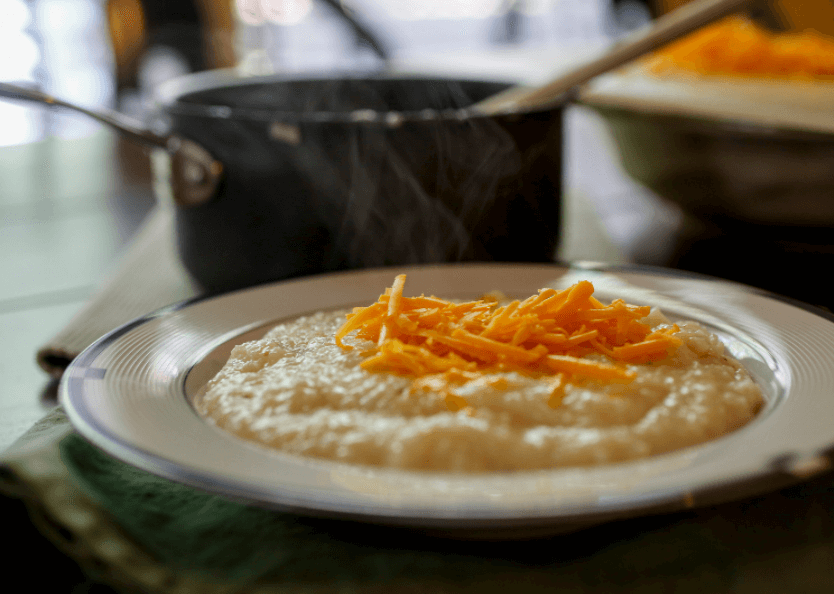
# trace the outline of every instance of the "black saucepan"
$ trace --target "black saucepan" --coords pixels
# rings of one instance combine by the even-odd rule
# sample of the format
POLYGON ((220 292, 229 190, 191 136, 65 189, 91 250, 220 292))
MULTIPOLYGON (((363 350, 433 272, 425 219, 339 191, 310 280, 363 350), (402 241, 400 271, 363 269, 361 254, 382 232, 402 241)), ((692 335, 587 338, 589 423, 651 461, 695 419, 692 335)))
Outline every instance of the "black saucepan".
MULTIPOLYGON (((208 290, 220 290, 327 271, 387 265, 457 261, 552 262, 559 238, 562 159, 562 107, 492 117, 473 113, 466 107, 511 85, 501 82, 395 77, 304 79, 235 79, 224 73, 204 73, 174 81, 162 90, 159 108, 173 135, 195 141, 223 165, 215 190, 197 198, 175 199, 179 253, 188 271, 208 290)), ((155 160, 155 170, 164 188, 169 182, 169 150, 155 160)))
POLYGON ((211 71, 175 79, 160 89, 156 125, 146 128, 117 113, 83 108, 31 89, 0 82, 0 96, 39 102, 82 112, 151 147, 156 193, 175 204, 178 251, 187 270, 208 291, 218 291, 328 271, 389 265, 467 261, 545 262, 553 260, 559 239, 562 159, 562 105, 489 115, 470 106, 511 86, 507 82, 387 76, 324 78, 242 78, 229 71, 211 71))

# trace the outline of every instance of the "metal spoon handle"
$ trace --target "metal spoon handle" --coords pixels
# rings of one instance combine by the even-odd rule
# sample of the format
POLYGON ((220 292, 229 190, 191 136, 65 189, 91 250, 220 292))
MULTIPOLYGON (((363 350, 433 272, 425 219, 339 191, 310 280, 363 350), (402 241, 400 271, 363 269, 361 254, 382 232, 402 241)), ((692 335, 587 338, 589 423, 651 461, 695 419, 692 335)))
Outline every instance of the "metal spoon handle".
POLYGON ((144 128, 138 123, 126 116, 115 111, 104 108, 99 108, 92 110, 65 101, 35 89, 2 82, 0 82, 0 97, 18 100, 24 100, 56 107, 62 107, 81 113, 115 129, 119 132, 147 146, 154 147, 167 148, 169 137, 158 135, 144 128))
POLYGON ((614 69, 687 34, 705 25, 743 9, 752 0, 695 0, 657 19, 654 23, 624 39, 598 57, 573 68, 542 86, 532 88, 516 87, 475 104, 472 108, 486 114, 548 106, 560 100, 563 94, 599 75, 614 69))

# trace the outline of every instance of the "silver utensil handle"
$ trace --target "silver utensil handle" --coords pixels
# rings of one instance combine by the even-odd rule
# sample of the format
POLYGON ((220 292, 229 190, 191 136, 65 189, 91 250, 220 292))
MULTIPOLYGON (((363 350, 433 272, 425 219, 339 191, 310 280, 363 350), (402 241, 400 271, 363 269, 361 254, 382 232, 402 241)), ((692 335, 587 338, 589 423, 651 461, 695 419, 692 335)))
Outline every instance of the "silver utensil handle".
POLYGON ((599 75, 614 69, 714 21, 744 9, 753 0, 695 0, 659 18, 653 23, 627 37, 607 50, 602 55, 576 67, 542 86, 534 87, 517 87, 489 98, 473 106, 475 110, 488 114, 550 106, 559 101, 565 93, 599 75))

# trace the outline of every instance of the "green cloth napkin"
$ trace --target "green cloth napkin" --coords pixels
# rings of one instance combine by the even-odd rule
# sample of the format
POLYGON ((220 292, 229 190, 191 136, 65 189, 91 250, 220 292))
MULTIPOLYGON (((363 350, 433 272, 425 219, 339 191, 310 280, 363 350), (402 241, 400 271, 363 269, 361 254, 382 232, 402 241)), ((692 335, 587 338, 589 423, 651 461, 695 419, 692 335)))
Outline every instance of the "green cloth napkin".
POLYGON ((239 503, 162 479, 117 461, 84 440, 72 430, 62 410, 57 408, 0 457, 0 491, 25 501, 35 524, 94 578, 123 591, 155 593, 378 592, 536 592, 741 593, 831 592, 834 588, 834 476, 830 473, 764 496, 681 513, 632 519, 543 539, 501 542, 454 540, 411 531, 281 513, 239 503))

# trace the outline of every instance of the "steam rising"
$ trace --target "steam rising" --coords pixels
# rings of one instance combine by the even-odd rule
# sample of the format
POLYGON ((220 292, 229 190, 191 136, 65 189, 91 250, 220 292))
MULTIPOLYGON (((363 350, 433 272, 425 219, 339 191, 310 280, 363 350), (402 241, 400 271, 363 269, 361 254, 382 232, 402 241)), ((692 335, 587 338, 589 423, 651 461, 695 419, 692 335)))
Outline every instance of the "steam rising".
POLYGON ((258 79, 189 93, 167 108, 183 135, 206 147, 225 167, 226 173, 218 197, 201 207, 178 212, 180 226, 188 236, 180 244, 190 271, 205 285, 222 287, 286 278, 348 268, 470 260, 530 262, 552 261, 558 238, 561 167, 559 111, 491 118, 467 110, 473 103, 502 90, 508 85, 494 82, 377 78, 360 80, 258 79))
POLYGON ((319 168, 315 175, 320 195, 345 197, 344 204, 326 204, 323 215, 332 221, 334 257, 327 267, 367 267, 394 264, 428 263, 474 259, 484 250, 473 243, 473 233, 493 206, 499 181, 517 173, 521 166, 521 159, 512 137, 497 123, 489 118, 474 117, 464 109, 474 102, 459 83, 445 81, 420 85, 417 89, 397 89, 383 94, 371 85, 357 84, 346 85, 341 81, 317 97, 307 97, 304 104, 315 112, 347 115, 355 123, 349 129, 345 152, 334 161, 326 156, 326 148, 312 160, 319 168))

